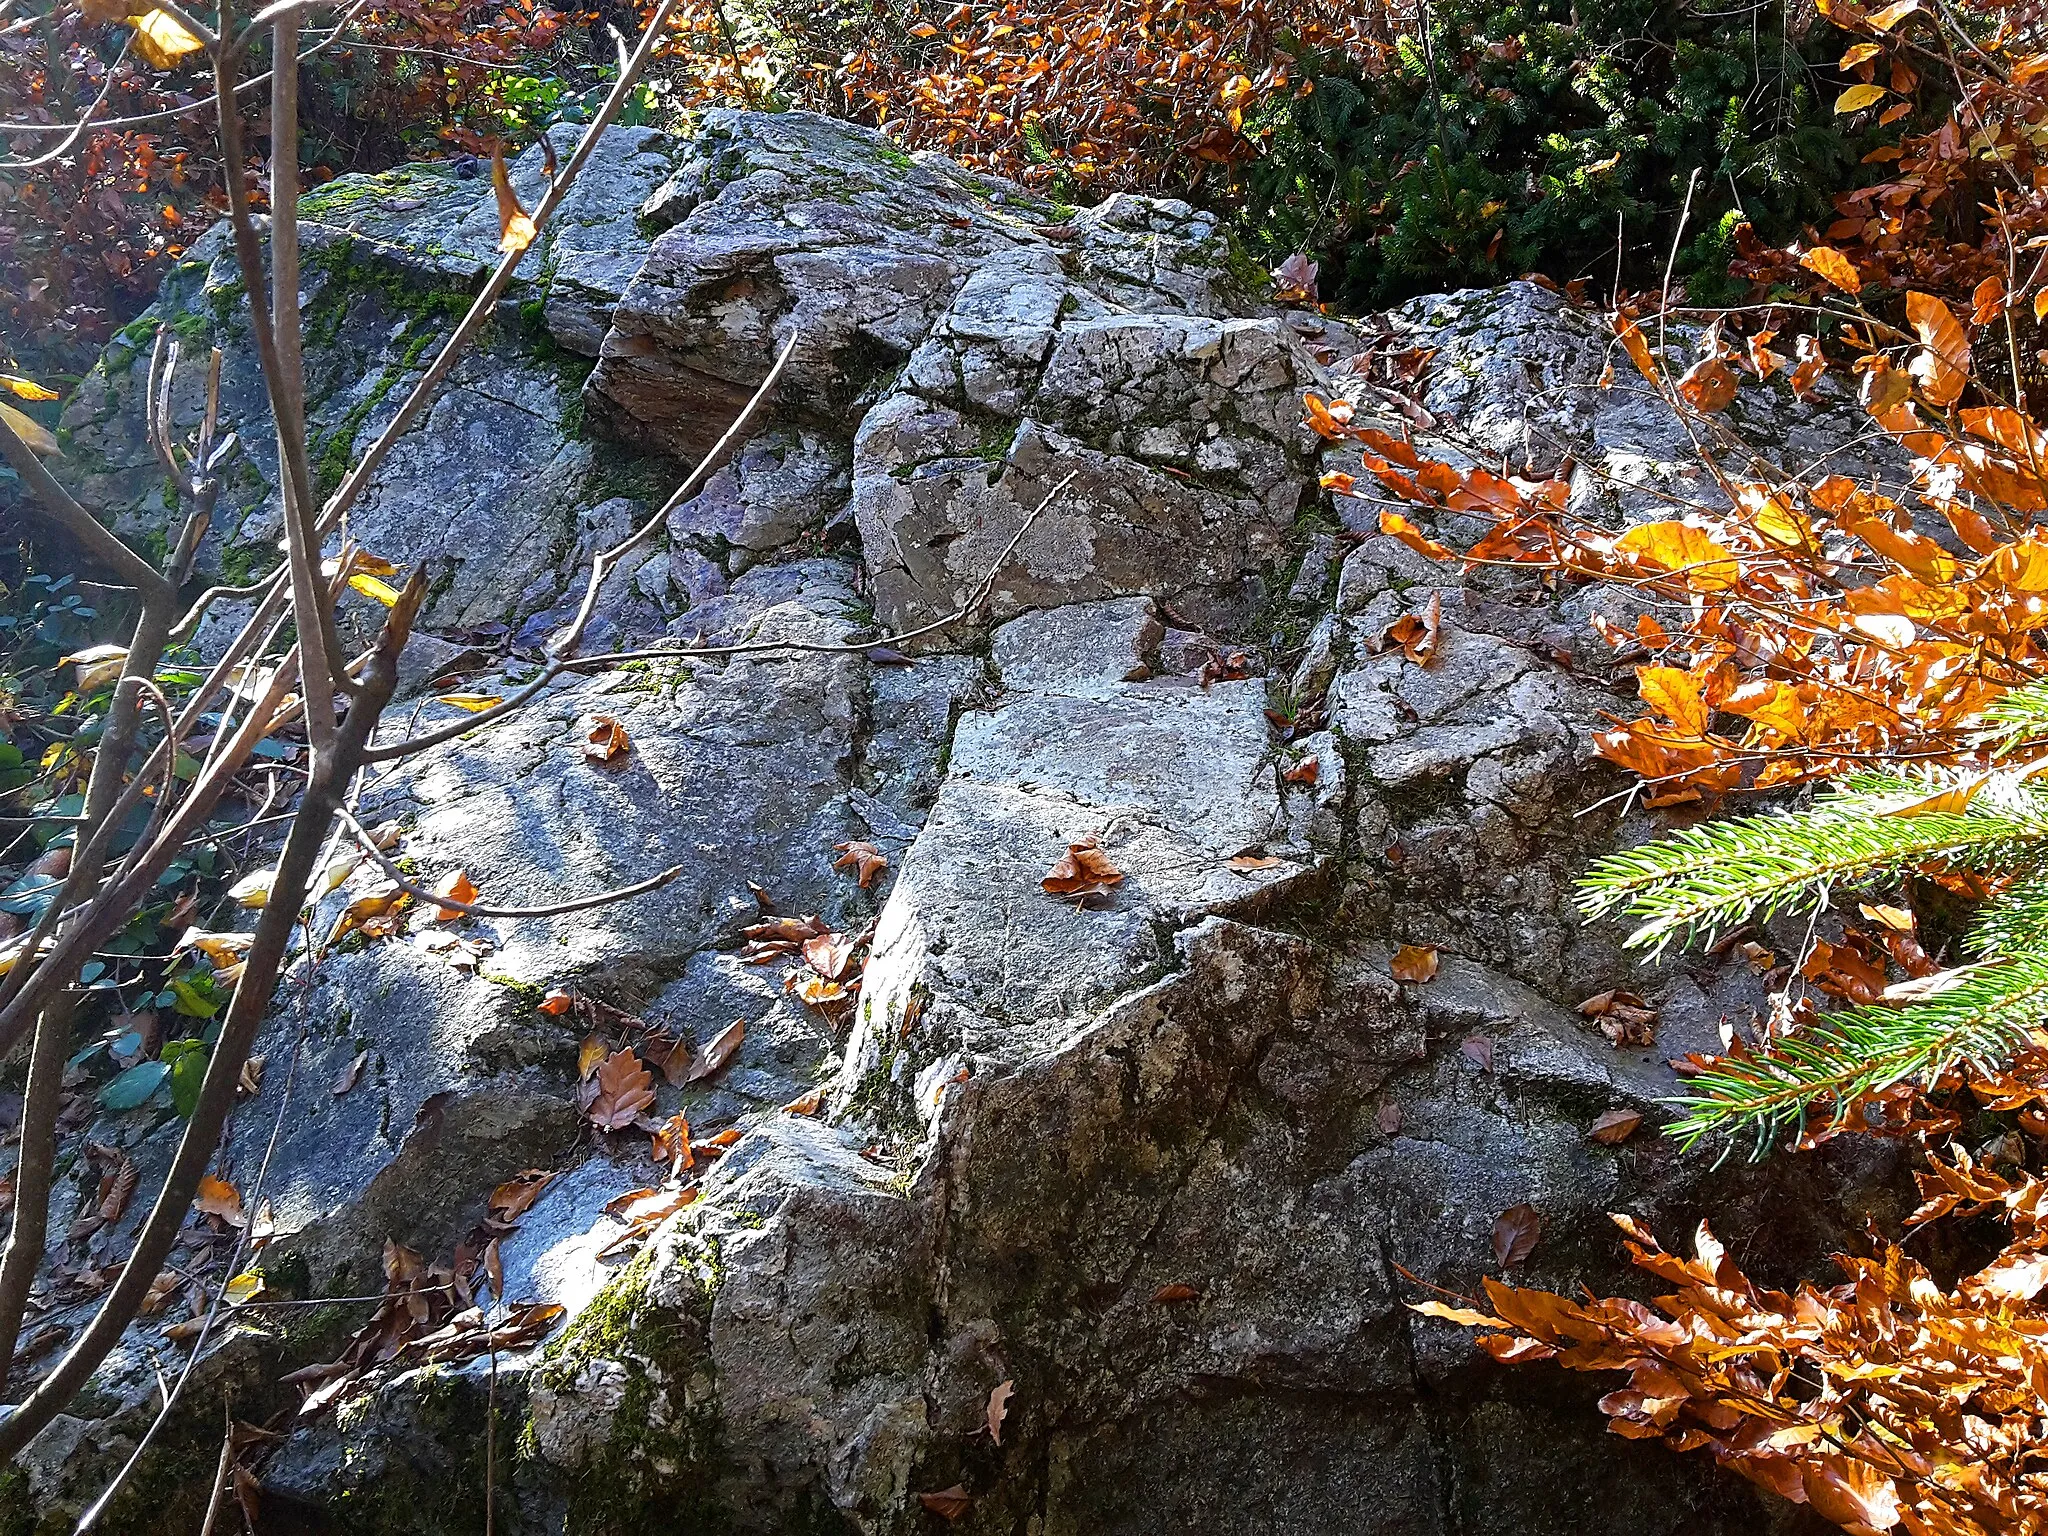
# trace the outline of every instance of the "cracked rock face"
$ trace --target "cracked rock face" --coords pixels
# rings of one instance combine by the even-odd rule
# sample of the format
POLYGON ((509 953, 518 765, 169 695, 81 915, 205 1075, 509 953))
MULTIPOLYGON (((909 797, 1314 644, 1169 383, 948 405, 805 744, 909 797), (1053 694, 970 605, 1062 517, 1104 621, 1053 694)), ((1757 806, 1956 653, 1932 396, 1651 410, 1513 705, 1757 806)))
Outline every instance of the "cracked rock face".
MULTIPOLYGON (((1757 1000, 1747 971, 1711 957, 1644 963, 1571 907, 1574 878, 1600 850, 1656 831, 1585 744, 1602 710, 1622 707, 1586 616, 1616 598, 1435 565, 1323 498, 1298 396, 1338 389, 1307 344, 1332 326, 1264 311, 1238 288, 1214 220, 1181 204, 1123 196, 1079 213, 806 114, 712 113, 692 145, 619 130, 490 347, 393 458, 361 518, 379 552, 436 565, 438 645, 485 668, 463 687, 503 693, 574 610, 583 564, 650 514, 794 338, 791 368, 762 419, 599 602, 596 643, 787 639, 848 650, 657 662, 576 678, 378 783, 363 815, 398 821, 418 869, 465 868, 490 901, 540 904, 681 870, 655 893, 592 913, 464 925, 488 950, 472 975, 403 940, 340 947, 268 1025, 266 1089, 239 1113, 225 1168, 251 1178, 287 1061, 301 1083, 263 1191, 309 1295, 373 1290, 385 1237, 439 1254, 473 1226, 494 1183, 527 1166, 563 1169, 504 1244, 508 1295, 567 1307, 564 1331, 524 1356, 395 1374, 294 1434, 264 1468, 266 1506, 306 1529, 433 1536, 481 1529, 479 1427, 498 1394, 498 1532, 833 1531, 888 1536, 931 1528, 916 1495, 961 1484, 974 1500, 962 1530, 1055 1536, 1195 1530, 1526 1536, 1816 1529, 1713 1467, 1606 1436, 1586 1379, 1493 1366, 1459 1330, 1408 1311, 1422 1284, 1476 1288, 1499 1212, 1527 1201, 1544 1222, 1527 1281, 1636 1292, 1604 1213, 1625 1210, 1677 1240, 1708 1212, 1772 1281, 1792 1279, 1906 1197, 1885 1158, 1860 1147, 1721 1171, 1656 1136, 1674 1054, 1717 1046, 1720 1018, 1757 1000), (534 1006, 569 986, 699 1043, 745 1019, 734 1064, 656 1105, 738 1139, 636 1258, 607 1258, 606 1201, 655 1177, 639 1145, 591 1147, 573 1109, 581 1025, 534 1006), (816 1015, 738 950, 760 908, 748 886, 873 940, 857 1010, 816 1015), (1617 1051, 1575 1004, 1620 985, 1663 1011, 1657 1046, 1617 1051), (1124 878, 1080 905, 1039 885, 1069 844, 1091 837, 1124 878), (1386 639, 1399 619, 1432 613, 1441 628, 1427 666, 1386 639), (1389 960, 1402 941, 1439 947, 1435 981, 1397 984, 1389 960), (630 754, 595 765, 580 747, 598 713, 630 733, 630 754), (890 861, 870 889, 831 864, 853 838, 890 861), (1609 1108, 1642 1112, 1646 1128, 1613 1148, 1586 1133, 1609 1108), (990 1392, 1013 1386, 999 1444, 985 1429, 990 1392), (817 1086, 822 1116, 781 1108, 817 1086), (561 387, 561 356, 597 360, 561 387)), ((1573 458, 1602 517, 1636 516, 1632 487, 1685 484, 1691 446, 1643 399, 1597 389, 1603 346, 1589 320, 1525 284, 1433 298, 1355 324, 1439 349, 1422 390, 1439 456, 1573 458)), ((372 368, 419 367, 390 307, 476 277, 489 189, 418 168, 328 190, 316 223, 366 257, 309 282, 308 309, 341 317, 307 352, 344 421, 372 368)), ((73 1509, 148 1418, 156 1334, 145 1329, 30 1459, 35 1504, 73 1509)), ((138 386, 112 353, 78 410, 89 480, 148 527, 147 467, 115 456, 138 386)), ((276 1375, 334 1355, 359 1314, 340 1310, 321 1334, 232 1332, 207 1378, 284 1406, 276 1375)), ((176 1120, 151 1108, 91 1128, 151 1172, 167 1155, 176 1120)), ((1797 451, 1830 406, 1759 404, 1751 428, 1797 451)), ((197 314, 230 278, 220 262, 168 285, 160 312, 197 314)), ((456 718, 421 680, 389 731, 456 718)), ((376 877, 367 870, 325 899, 315 932, 376 877)), ((261 423, 253 376, 233 362, 234 400, 261 423)), ((251 481, 236 516, 259 527, 268 492, 251 481)), ((170 1441, 203 1448, 217 1417, 170 1441)))

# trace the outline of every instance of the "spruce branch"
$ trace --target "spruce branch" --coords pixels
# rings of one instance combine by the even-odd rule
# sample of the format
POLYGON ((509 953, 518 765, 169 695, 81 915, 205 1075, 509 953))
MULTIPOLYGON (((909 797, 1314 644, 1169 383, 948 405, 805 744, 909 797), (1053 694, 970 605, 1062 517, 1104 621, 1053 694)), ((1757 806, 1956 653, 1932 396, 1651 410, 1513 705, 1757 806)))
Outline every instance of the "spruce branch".
POLYGON ((1783 1134, 1798 1131, 1815 1113, 1828 1112, 1837 1123, 1861 1097, 1907 1082, 1930 1083, 1954 1066, 1966 1063, 1989 1067, 2024 1043, 2031 1032, 2048 1021, 2048 952, 2039 949, 1961 974, 1949 991, 1903 1008, 1859 1007, 1824 1016, 1815 1026, 1775 1041, 1769 1054, 1725 1057, 1692 1081, 1698 1092, 1677 1102, 1684 1114, 1670 1130, 1690 1143, 1715 1133, 1752 1132, 1759 1157, 1783 1134))
MULTIPOLYGON (((1865 776, 1808 811, 1710 822, 1598 860, 1582 879, 1577 903, 1588 917, 1623 916, 1641 920, 1627 943, 1659 953, 1675 939, 1689 939, 1745 921, 1823 906, 1837 888, 1866 886, 1936 858, 1981 872, 2004 872, 2023 865, 2048 836, 2048 804, 2027 790, 1979 794, 1963 809, 1900 815, 1903 780, 1865 776)), ((1925 800, 1925 786, 1911 792, 1925 800)))

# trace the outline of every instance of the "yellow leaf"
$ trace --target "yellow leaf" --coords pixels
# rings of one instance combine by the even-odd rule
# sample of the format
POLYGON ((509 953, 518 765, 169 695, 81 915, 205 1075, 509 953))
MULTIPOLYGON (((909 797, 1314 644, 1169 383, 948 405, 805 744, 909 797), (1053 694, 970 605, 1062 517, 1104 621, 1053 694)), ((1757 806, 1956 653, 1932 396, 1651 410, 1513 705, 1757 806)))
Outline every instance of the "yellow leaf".
POLYGON ((2033 301, 2033 311, 2037 323, 2048 317, 2048 288, 2044 288, 2041 292, 2037 293, 2033 301))
POLYGON ((351 589, 389 608, 394 606, 400 594, 386 583, 374 576, 366 574, 352 575, 348 583, 351 589))
POLYGON ((1842 92, 1834 103, 1834 113, 1845 114, 1856 112, 1883 100, 1887 93, 1884 87, 1874 84, 1860 84, 1842 92))
POLYGON ((143 14, 127 17, 127 24, 134 28, 136 49, 154 69, 173 69, 183 57, 203 49, 203 42, 165 11, 153 8, 143 14))
POLYGON ((60 658, 59 665, 76 665, 76 689, 81 694, 89 694, 119 677, 126 663, 127 650, 119 645, 104 644, 60 658))
POLYGON ((1713 712, 1701 696, 1698 680, 1689 672, 1675 668, 1656 666, 1637 667, 1639 693, 1644 703, 1668 720, 1683 735, 1696 738, 1705 735, 1713 712))
POLYGON ((1629 530, 1613 546, 1617 554, 1630 555, 1674 574, 1683 574, 1689 587, 1703 591, 1727 590, 1739 582, 1740 570, 1732 553, 1699 529, 1675 520, 1643 524, 1629 530))
POLYGON ((1934 814, 1962 814, 1994 775, 1986 771, 1941 788, 1933 793, 1905 804, 1887 809, 1881 814, 1897 818, 1911 818, 1934 814))
POLYGON ((224 1298, 230 1306, 241 1306, 261 1295, 264 1290, 263 1276, 257 1272, 243 1272, 231 1278, 224 1291, 224 1298))
POLYGON ((1868 42, 1854 44, 1842 56, 1838 64, 1839 69, 1847 70, 1878 55, 1880 51, 1879 45, 1868 42))
POLYGON ((1880 32, 1892 30, 1899 22, 1921 10, 1920 0, 1898 0, 1893 4, 1887 6, 1870 17, 1868 25, 1880 32))
POLYGON ((56 438, 43 425, 19 410, 0 401, 0 422, 4 422, 33 452, 45 457, 62 456, 56 438))
POLYGON ((503 703, 503 696, 462 693, 437 696, 437 702, 473 713, 485 711, 503 703))
POLYGON ((265 869, 249 873, 229 888, 227 895, 245 909, 258 910, 266 906, 274 879, 275 870, 265 869))
POLYGON ((1843 253, 1831 247, 1820 246, 1806 252, 1800 257, 1801 264, 1836 286, 1852 294, 1860 293, 1860 278, 1853 265, 1843 253))
POLYGON ((21 399, 32 401, 52 401, 59 398, 59 393, 23 377, 0 374, 0 386, 21 399))
POLYGON ((1426 1301, 1419 1303, 1409 1303, 1409 1309, 1421 1315, 1434 1317, 1467 1326, 1502 1328, 1509 1326, 1499 1319, 1473 1309, 1454 1307, 1435 1301, 1426 1301))

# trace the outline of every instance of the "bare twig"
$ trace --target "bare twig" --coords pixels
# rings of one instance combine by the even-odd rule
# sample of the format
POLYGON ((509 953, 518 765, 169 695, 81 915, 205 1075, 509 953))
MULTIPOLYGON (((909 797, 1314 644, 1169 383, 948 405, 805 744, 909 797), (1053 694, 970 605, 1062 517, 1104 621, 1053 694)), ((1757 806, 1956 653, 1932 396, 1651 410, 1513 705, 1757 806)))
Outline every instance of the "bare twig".
POLYGON ((619 902, 663 887, 681 876, 688 866, 678 865, 634 884, 594 895, 541 906, 507 907, 467 902, 435 893, 413 882, 377 845, 374 838, 346 808, 339 813, 360 847, 404 892, 429 905, 468 916, 509 919, 542 918, 565 915, 619 902))

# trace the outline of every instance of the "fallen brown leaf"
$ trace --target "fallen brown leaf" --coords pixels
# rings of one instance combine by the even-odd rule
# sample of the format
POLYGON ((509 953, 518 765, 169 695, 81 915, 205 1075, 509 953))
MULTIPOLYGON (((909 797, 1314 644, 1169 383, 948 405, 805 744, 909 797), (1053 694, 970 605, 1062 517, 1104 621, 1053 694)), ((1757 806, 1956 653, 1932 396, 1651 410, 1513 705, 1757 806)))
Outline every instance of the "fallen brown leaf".
POLYGON ((632 1050, 627 1048, 609 1054, 592 1077, 585 1081, 579 1093, 579 1103, 586 1117, 600 1130, 615 1131, 631 1125, 656 1098, 652 1075, 632 1050))
POLYGON ((631 750, 631 738, 621 723, 609 715, 596 715, 587 734, 584 749, 586 759, 599 763, 609 763, 631 750))
POLYGON ((1308 756, 1289 767, 1282 770, 1280 777, 1284 782, 1310 787, 1316 785, 1319 779, 1320 766, 1318 757, 1308 756))
POLYGON ((1654 1045, 1658 1012, 1637 995, 1628 991, 1610 990, 1588 998, 1579 1007, 1580 1014, 1596 1019, 1603 1034, 1618 1048, 1654 1045))
POLYGON ((492 1192, 487 1203, 492 1218, 501 1224, 510 1224, 529 1209, 556 1175, 553 1171, 541 1169, 527 1169, 498 1185, 492 1192))
MULTIPOLYGON (((435 896, 474 905, 480 893, 464 870, 458 868, 431 888, 435 896)), ((465 914, 453 907, 442 906, 436 908, 434 921, 449 922, 462 919, 465 914)))
POLYGON ((229 1225, 238 1228, 246 1226, 246 1217, 240 1192, 230 1183, 210 1175, 201 1177, 193 1208, 203 1214, 217 1217, 229 1225))
POLYGON ((369 1059, 370 1051, 366 1049, 357 1054, 335 1079, 331 1089, 331 1094, 336 1097, 344 1096, 356 1087, 369 1059))
POLYGON ((119 1221, 139 1182, 139 1171, 133 1161, 123 1152, 110 1150, 112 1162, 100 1179, 98 1190, 98 1214, 109 1226, 119 1221))
POLYGON ((1522 1203, 1510 1208, 1498 1217, 1492 1229, 1492 1247, 1497 1260, 1504 1270, 1519 1265, 1528 1258, 1539 1240, 1542 1228, 1541 1218, 1532 1205, 1522 1203))
POLYGON ((1159 1288, 1150 1299, 1154 1304, 1171 1305, 1186 1303, 1197 1299, 1200 1293, 1197 1289, 1184 1283, 1170 1283, 1159 1288))
POLYGON ((946 1489, 935 1492, 923 1492, 916 1494, 920 1504, 927 1510, 950 1522, 959 1520, 971 1510, 973 1500, 962 1484, 957 1483, 946 1489))
POLYGON ((1589 1131, 1590 1139, 1605 1145, 1618 1145, 1632 1135, 1642 1122, 1642 1115, 1637 1112, 1616 1108, 1603 1112, 1593 1123, 1589 1131))
POLYGON ((1377 1126, 1383 1135, 1392 1136, 1398 1133, 1403 1122, 1403 1112, 1400 1103, 1391 1099, 1381 1104, 1376 1115, 1377 1126))
POLYGON ((1461 1054, 1482 1071, 1492 1071, 1495 1051, 1493 1040, 1487 1036, 1475 1034, 1466 1038, 1461 1044, 1461 1054))
POLYGON ((746 1024, 744 1020, 738 1020, 721 1032, 702 1051, 684 1078, 684 1083, 693 1083, 710 1077, 722 1069, 732 1059, 744 1039, 746 1024))
POLYGON ((859 887, 868 888, 873 879, 889 867, 889 861, 876 845, 869 841, 853 840, 835 845, 835 851, 841 856, 831 865, 835 869, 851 868, 855 870, 859 887))
POLYGON ((549 991, 537 1006, 538 1011, 551 1016, 559 1016, 567 1012, 572 1005, 574 1000, 572 992, 558 988, 549 991))
POLYGON ((831 981, 840 981, 845 977, 855 949, 854 941, 844 934, 831 933, 804 941, 801 951, 804 961, 820 976, 831 981))
POLYGON ((994 1444, 1001 1446, 1001 1426, 1007 1415, 1009 1401, 1014 1394, 1013 1380, 1006 1379, 990 1391, 985 1413, 987 1429, 994 1444))
POLYGON ((589 1079, 610 1053, 610 1045, 598 1034, 591 1034, 584 1039, 579 1048, 577 1074, 579 1082, 589 1079))
POLYGON ((1438 951, 1434 946, 1424 945, 1402 944, 1397 949, 1391 963, 1391 973, 1397 981, 1416 984, 1429 983, 1436 975, 1439 968, 1438 951))
POLYGON ((1091 898, 1108 895, 1126 877, 1100 848, 1093 836, 1069 844, 1065 855, 1055 863, 1040 884, 1047 893, 1085 905, 1091 898))
POLYGON ((824 1089, 815 1088, 782 1106, 783 1112, 800 1116, 816 1116, 822 1108, 824 1101, 824 1089))

